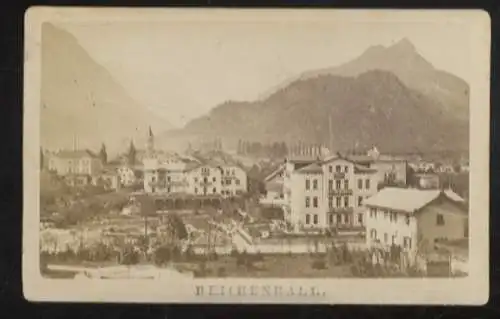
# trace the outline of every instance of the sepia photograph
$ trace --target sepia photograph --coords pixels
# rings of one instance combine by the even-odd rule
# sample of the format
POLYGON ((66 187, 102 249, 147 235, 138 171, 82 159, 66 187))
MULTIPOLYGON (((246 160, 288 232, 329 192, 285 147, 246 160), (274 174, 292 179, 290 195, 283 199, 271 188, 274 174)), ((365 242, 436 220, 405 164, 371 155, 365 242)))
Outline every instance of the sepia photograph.
POLYGON ((166 302, 389 303, 393 304, 436 303, 481 304, 488 300, 489 130, 490 22, 487 14, 480 11, 289 10, 64 8, 34 7, 27 12, 25 46, 23 283, 26 299, 37 301, 166 302))

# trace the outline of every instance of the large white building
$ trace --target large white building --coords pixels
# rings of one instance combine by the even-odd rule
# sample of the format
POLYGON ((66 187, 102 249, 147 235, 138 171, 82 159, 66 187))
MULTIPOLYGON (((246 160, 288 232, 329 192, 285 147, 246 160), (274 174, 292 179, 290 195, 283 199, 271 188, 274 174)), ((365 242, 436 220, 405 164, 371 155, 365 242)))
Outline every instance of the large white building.
POLYGON ((230 197, 240 195, 247 192, 247 176, 245 171, 240 167, 234 164, 208 161, 187 160, 179 156, 173 155, 169 157, 162 157, 154 156, 152 132, 150 134, 147 147, 148 151, 146 156, 143 160, 144 170, 144 190, 148 193, 164 193, 173 194, 178 193, 201 196, 214 195, 220 195, 224 197, 230 197))
POLYGON ((339 155, 314 159, 301 157, 287 159, 282 173, 276 173, 273 179, 283 175, 283 198, 285 203, 285 220, 296 230, 312 228, 318 229, 363 226, 364 222, 363 209, 365 200, 377 192, 376 173, 378 171, 356 163, 339 155))

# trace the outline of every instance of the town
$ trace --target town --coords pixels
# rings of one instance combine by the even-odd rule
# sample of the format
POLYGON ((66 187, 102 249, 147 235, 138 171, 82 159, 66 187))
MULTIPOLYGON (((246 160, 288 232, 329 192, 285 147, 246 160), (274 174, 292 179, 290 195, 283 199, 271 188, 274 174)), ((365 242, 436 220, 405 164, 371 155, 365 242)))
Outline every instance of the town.
POLYGON ((40 151, 40 259, 42 275, 52 277, 114 278, 122 276, 157 278, 161 269, 181 276, 204 277, 379 277, 424 276, 462 276, 468 274, 468 222, 469 166, 467 156, 452 154, 383 154, 375 146, 336 152, 324 145, 273 143, 266 146, 256 142, 240 141, 235 149, 226 148, 218 138, 207 147, 196 149, 190 145, 183 153, 163 150, 155 146, 155 134, 149 129, 145 149, 136 148, 133 142, 116 158, 108 158, 105 145, 98 151, 80 149, 75 141, 73 149, 40 151))

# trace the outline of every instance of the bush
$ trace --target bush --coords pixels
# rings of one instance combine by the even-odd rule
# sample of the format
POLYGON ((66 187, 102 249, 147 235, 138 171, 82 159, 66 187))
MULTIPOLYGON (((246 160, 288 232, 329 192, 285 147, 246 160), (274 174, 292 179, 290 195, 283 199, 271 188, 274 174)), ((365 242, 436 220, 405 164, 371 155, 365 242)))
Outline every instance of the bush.
POLYGON ((322 258, 318 258, 320 259, 315 259, 312 264, 312 268, 317 270, 326 269, 327 269, 326 260, 322 258))
POLYGON ((219 267, 217 272, 217 276, 220 277, 226 277, 226 269, 223 267, 219 267))
POLYGON ((154 253, 154 263, 157 265, 161 266, 169 262, 172 258, 171 250, 169 247, 165 246, 161 246, 156 249, 154 253))

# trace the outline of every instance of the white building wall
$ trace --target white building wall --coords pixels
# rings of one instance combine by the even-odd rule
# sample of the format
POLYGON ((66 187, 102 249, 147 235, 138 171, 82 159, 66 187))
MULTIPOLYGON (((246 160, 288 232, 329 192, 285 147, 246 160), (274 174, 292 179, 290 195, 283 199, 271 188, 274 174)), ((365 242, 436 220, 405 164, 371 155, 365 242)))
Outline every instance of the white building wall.
POLYGON ((404 238, 411 238, 411 244, 410 251, 414 251, 417 247, 417 220, 413 215, 402 212, 393 211, 385 209, 368 207, 365 212, 366 228, 366 238, 368 247, 383 247, 388 249, 392 245, 394 236, 394 244, 403 247, 405 246, 404 238), (373 230, 376 230, 376 238, 373 237, 373 230), (397 219, 391 218, 391 213, 395 215, 397 219), (407 223, 407 215, 408 219, 409 223, 407 223))

